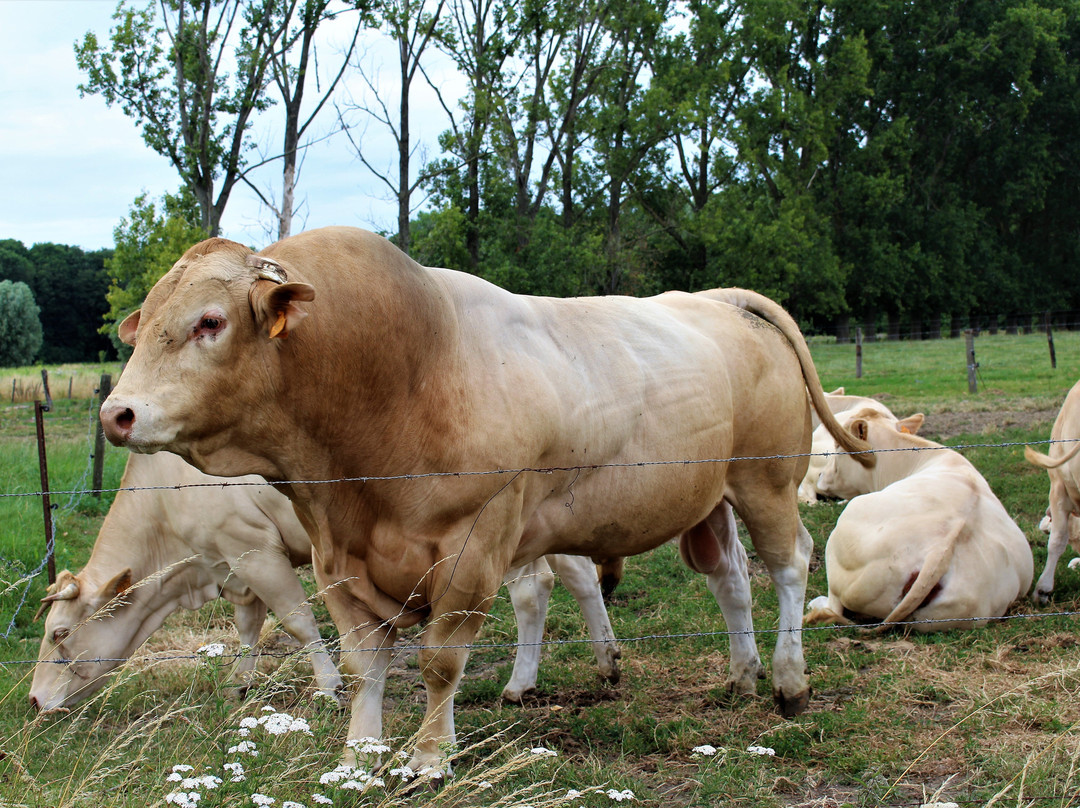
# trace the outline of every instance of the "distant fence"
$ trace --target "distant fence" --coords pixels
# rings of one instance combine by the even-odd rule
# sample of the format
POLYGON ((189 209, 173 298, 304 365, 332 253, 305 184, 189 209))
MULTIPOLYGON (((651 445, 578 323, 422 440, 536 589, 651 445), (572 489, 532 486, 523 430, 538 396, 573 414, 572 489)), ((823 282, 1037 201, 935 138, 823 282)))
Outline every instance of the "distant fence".
POLYGON ((1049 329, 1073 331, 1080 330, 1080 310, 1071 310, 1029 312, 1010 314, 975 314, 928 316, 920 319, 907 315, 903 317, 884 315, 861 319, 856 316, 840 320, 831 326, 823 328, 808 326, 803 331, 808 336, 833 336, 841 345, 855 342, 857 329, 862 329, 864 342, 961 338, 969 329, 976 337, 983 333, 1027 334, 1043 332, 1049 329))

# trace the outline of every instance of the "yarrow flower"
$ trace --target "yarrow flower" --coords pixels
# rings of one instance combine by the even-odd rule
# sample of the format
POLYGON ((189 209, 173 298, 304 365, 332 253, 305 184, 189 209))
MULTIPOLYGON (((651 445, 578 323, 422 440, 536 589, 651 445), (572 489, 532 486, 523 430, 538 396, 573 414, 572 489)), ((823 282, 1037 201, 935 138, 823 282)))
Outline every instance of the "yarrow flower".
POLYGON ((229 747, 227 751, 228 754, 246 754, 252 757, 258 757, 259 753, 256 744, 252 741, 247 741, 245 740, 234 746, 229 747))
POLYGON ((327 805, 332 805, 333 801, 329 798, 322 794, 318 793, 313 793, 312 798, 313 802, 320 804, 327 805))
POLYGON ((177 773, 182 773, 194 771, 194 767, 190 765, 184 764, 177 764, 172 767, 172 772, 177 773))
POLYGON ((378 739, 371 737, 365 737, 358 739, 351 739, 346 742, 346 747, 351 748, 362 754, 382 754, 391 752, 390 747, 378 739))
POLYGON ((332 771, 322 774, 319 781, 321 785, 335 784, 343 780, 352 779, 359 770, 351 766, 345 764, 341 764, 332 771))
POLYGON ((225 771, 231 774, 230 782, 243 782, 246 778, 245 771, 242 764, 238 762, 233 762, 224 764, 225 771))
POLYGON ((302 718, 294 718, 288 714, 275 712, 259 719, 258 723, 262 724, 267 732, 274 735, 280 735, 292 732, 301 732, 312 735, 308 722, 302 718))
POLYGON ((543 747, 535 747, 530 750, 530 753, 535 756, 544 757, 557 757, 558 753, 554 750, 543 747))
POLYGON ((412 779, 417 774, 407 765, 391 769, 389 773, 392 776, 398 776, 405 780, 412 779))
POLYGON ((708 757, 716 754, 718 750, 711 745, 705 744, 693 748, 691 752, 695 755, 699 755, 708 757))
POLYGON ((771 748, 759 746, 750 746, 746 749, 749 754, 765 756, 775 756, 775 750, 771 748))
POLYGON ((566 799, 575 799, 582 796, 582 792, 575 789, 569 789, 566 795, 566 799))
POLYGON ((625 800, 635 800, 635 795, 631 790, 627 789, 620 791, 613 789, 607 789, 606 794, 612 801, 621 802, 625 800))
POLYGON ((275 799, 269 796, 257 793, 251 795, 252 801, 256 806, 266 806, 273 805, 276 801, 275 799))
POLYGON ((196 653, 203 654, 208 657, 221 657, 225 651, 225 646, 221 643, 210 643, 212 644, 204 645, 197 649, 196 653))
POLYGON ((198 802, 201 798, 200 794, 194 791, 188 792, 178 791, 166 795, 165 800, 166 803, 172 803, 183 808, 196 808, 198 802))
POLYGON ((287 801, 282 804, 282 808, 307 808, 303 804, 298 802, 292 801, 287 801))

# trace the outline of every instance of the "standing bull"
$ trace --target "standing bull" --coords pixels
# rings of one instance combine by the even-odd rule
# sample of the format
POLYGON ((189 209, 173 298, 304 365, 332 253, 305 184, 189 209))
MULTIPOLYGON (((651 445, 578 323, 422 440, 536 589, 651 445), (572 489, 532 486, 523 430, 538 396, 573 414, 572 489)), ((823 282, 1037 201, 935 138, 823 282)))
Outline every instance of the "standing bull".
POLYGON ((799 631, 812 540, 799 520, 796 491, 805 470, 811 430, 809 400, 847 452, 869 448, 839 427, 827 406, 808 349, 792 318, 768 298, 743 290, 561 300, 513 295, 469 274, 420 266, 379 236, 351 228, 322 228, 280 241, 257 254, 236 243, 214 238, 191 247, 118 330, 135 352, 100 415, 109 440, 138 452, 175 451, 209 474, 255 474, 282 482, 312 540, 316 575, 342 637, 343 662, 363 678, 352 705, 348 738, 381 736, 384 682, 397 629, 427 620, 419 662, 427 693, 427 710, 410 767, 444 766, 440 744, 454 742, 453 700, 472 641, 506 570, 554 552, 604 559, 646 552, 676 535, 689 566, 706 575, 732 632, 730 688, 753 693, 762 667, 753 635, 747 556, 735 533, 732 507, 739 513, 777 589, 781 613, 773 666, 773 692, 783 714, 803 711, 810 699, 799 631))

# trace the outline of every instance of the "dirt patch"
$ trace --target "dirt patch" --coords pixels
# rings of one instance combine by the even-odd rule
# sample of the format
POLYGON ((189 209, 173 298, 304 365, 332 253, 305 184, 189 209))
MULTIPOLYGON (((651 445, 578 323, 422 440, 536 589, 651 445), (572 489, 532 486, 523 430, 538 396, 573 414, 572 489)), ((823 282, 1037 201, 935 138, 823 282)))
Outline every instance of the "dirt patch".
POLYGON ((990 434, 1002 429, 1015 427, 1028 428, 1044 424, 1049 425, 1053 423, 1059 411, 1056 407, 1049 409, 1030 409, 962 412, 955 411, 937 412, 927 415, 924 425, 920 430, 921 435, 940 442, 962 434, 990 434))

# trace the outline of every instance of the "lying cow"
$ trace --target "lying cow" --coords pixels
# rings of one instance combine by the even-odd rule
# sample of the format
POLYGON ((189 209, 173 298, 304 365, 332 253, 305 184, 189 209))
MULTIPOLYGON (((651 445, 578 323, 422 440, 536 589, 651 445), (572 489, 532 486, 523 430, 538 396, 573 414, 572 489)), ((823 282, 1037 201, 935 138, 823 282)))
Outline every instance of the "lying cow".
POLYGON ((817 483, 829 495, 852 500, 843 511, 824 549, 829 595, 812 600, 805 623, 852 622, 946 621, 914 626, 921 632, 981 626, 986 620, 969 620, 1002 616, 1013 602, 1025 595, 1032 579, 1033 558, 1026 538, 973 465, 959 453, 913 434, 924 420, 921 414, 896 422, 876 410, 866 409, 840 419, 850 430, 880 453, 875 468, 868 470, 846 455, 831 456, 817 483))
MULTIPOLYGON (((813 430, 808 469, 799 487, 799 500, 809 504, 816 503, 822 493, 817 486, 817 481, 830 455, 837 450, 837 443, 826 427, 819 424, 813 430)), ((874 399, 860 396, 844 395, 842 387, 836 392, 826 394, 826 399, 831 410, 840 422, 844 422, 845 416, 865 408, 871 408, 896 421, 896 416, 883 404, 874 399)))
POLYGON ((1035 584, 1033 598, 1040 603, 1047 603, 1053 590, 1057 564, 1069 543, 1080 554, 1080 542, 1072 537, 1072 524, 1080 511, 1080 404, 1080 382, 1077 382, 1068 393, 1052 428, 1049 455, 1041 453, 1029 446, 1025 447, 1025 457, 1030 463, 1046 470, 1050 479, 1049 504, 1047 512, 1049 531, 1046 566, 1035 584))
POLYGON ((322 228, 282 240, 257 254, 237 243, 214 238, 192 247, 150 291, 142 309, 120 324, 120 337, 136 349, 100 415, 110 441, 140 452, 175 451, 209 474, 258 474, 283 484, 312 540, 315 574, 342 638, 344 664, 361 677, 347 738, 381 737, 384 682, 397 630, 426 620, 420 662, 428 705, 410 767, 443 766, 442 745, 454 743, 453 700, 471 644, 506 571, 554 552, 604 559, 638 554, 680 535, 684 559, 707 578, 732 632, 730 688, 752 694, 763 669, 753 636, 747 556, 734 530, 732 506, 738 511, 777 589, 780 613, 772 670, 774 698, 785 715, 803 711, 810 699, 799 630, 812 540, 799 519, 796 494, 810 444, 810 401, 847 451, 865 451, 866 445, 836 425, 798 326, 775 302, 745 290, 563 300, 513 295, 471 274, 421 267, 381 237, 353 228, 322 228))
MULTIPOLYGON (((89 562, 77 576, 63 570, 42 605, 51 604, 30 692, 31 706, 44 711, 70 707, 99 691, 111 673, 179 608, 195 609, 220 596, 232 602, 241 643, 254 647, 269 608, 277 615, 283 627, 309 651, 319 691, 344 701, 341 677, 325 650, 304 591, 292 568, 311 561, 311 545, 288 499, 258 478, 234 480, 207 477, 175 455, 164 452, 154 455, 129 455, 120 491, 99 532, 89 562), (228 482, 242 483, 225 487, 212 485, 228 482)), ((552 590, 551 571, 543 558, 514 572, 507 583, 518 619, 520 642, 525 643, 503 695, 514 702, 535 686, 547 593, 552 590)), ((564 583, 583 606, 602 676, 617 682, 619 654, 591 563, 586 558, 553 558, 564 583)), ((256 660, 248 654, 239 661, 236 671, 241 678, 253 669, 256 660)))

